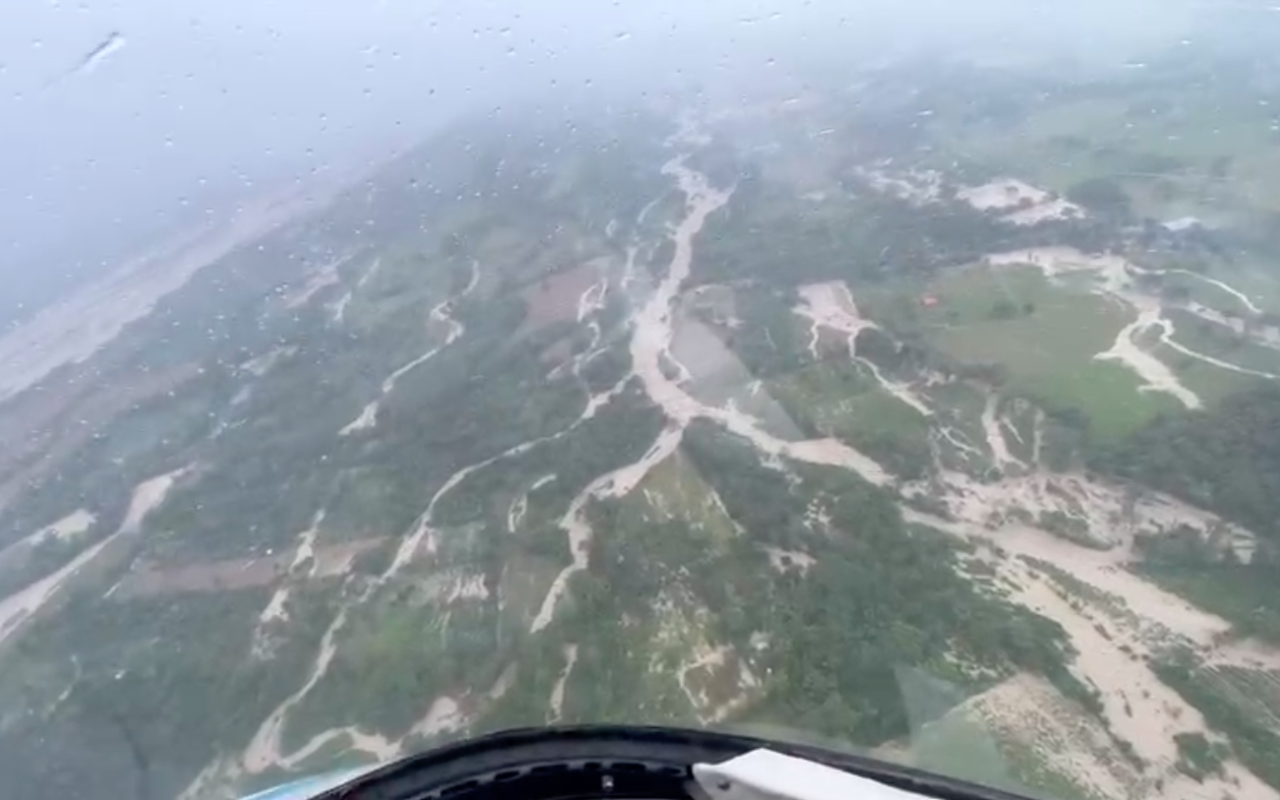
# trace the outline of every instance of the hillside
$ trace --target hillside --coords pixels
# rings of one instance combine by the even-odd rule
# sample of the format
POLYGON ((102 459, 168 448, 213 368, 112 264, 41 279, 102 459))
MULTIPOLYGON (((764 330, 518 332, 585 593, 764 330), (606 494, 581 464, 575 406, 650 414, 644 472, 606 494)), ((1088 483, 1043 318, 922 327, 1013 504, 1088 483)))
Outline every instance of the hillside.
MULTIPOLYGON (((1153 143, 1188 120, 1174 108, 1148 133, 1123 124, 1137 106, 1185 90, 1170 66, 1049 99, 1035 91, 992 132, 971 111, 1004 82, 999 71, 931 81, 903 102, 892 69, 865 77, 862 100, 814 89, 795 103, 767 93, 730 107, 612 107, 569 119, 533 112, 518 125, 482 119, 450 129, 357 186, 198 267, 187 257, 151 307, 90 348, 90 357, 42 365, 0 405, 0 425, 19 445, 0 454, 0 765, 26 798, 60 797, 87 780, 123 797, 142 781, 156 797, 224 798, 338 764, 376 763, 470 734, 520 725, 612 721, 746 728, 858 749, 1053 798, 1274 797, 1280 793, 1280 612, 1274 464, 1280 435, 1280 284, 1259 229, 1272 207, 1240 187, 1205 196, 1237 168, 1208 136, 1172 155, 1153 143), (1130 161, 1179 158, 1171 186, 1131 176, 1130 161), (1230 211, 1212 227, 1163 224, 1200 203, 1230 211)), ((78 330, 78 304, 41 321, 78 330)))

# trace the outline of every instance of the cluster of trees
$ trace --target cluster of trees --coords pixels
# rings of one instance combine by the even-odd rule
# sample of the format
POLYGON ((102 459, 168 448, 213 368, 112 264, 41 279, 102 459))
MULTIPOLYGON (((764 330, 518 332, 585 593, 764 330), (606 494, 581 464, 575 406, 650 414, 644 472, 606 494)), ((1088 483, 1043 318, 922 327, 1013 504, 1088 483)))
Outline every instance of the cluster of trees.
MULTIPOLYGON (((685 550, 675 545, 675 537, 656 535, 663 544, 656 550, 647 538, 644 553, 621 559, 614 549, 628 546, 626 538, 611 539, 603 526, 598 562, 610 580, 627 587, 628 613, 650 602, 656 587, 685 575, 682 584, 718 616, 717 630, 742 653, 750 653, 751 633, 766 632, 772 645, 754 664, 773 674, 770 694, 747 717, 774 720, 868 744, 907 734, 911 724, 898 677, 903 667, 919 667, 976 689, 976 683, 947 664, 950 657, 1000 670, 1014 666, 1043 674, 1086 705, 1096 708, 1097 698, 1065 669, 1071 655, 1064 634, 1053 622, 984 595, 951 567, 956 552, 942 534, 906 527, 891 496, 845 471, 788 463, 794 477, 762 465, 751 446, 708 423, 694 423, 685 434, 684 453, 719 494, 729 514, 748 535, 716 548, 694 542, 685 550), (772 572, 759 548, 765 544, 805 552, 815 559, 805 574, 772 572), (805 522, 805 512, 815 498, 831 516, 831 534, 813 531, 805 522), (632 573, 647 560, 649 578, 632 573)), ((925 716, 939 716, 955 700, 939 698, 925 716)))
POLYGON ((795 369, 809 358, 807 344, 803 341, 794 312, 797 297, 791 288, 762 285, 740 287, 735 293, 735 310, 743 324, 727 335, 725 341, 752 375, 763 378, 784 374, 795 369))
POLYGON ((660 597, 648 590, 645 594, 627 594, 627 589, 647 583, 615 583, 620 573, 636 569, 641 563, 657 561, 667 572, 678 572, 680 566, 664 557, 665 546, 674 542, 671 530, 659 531, 658 557, 640 557, 650 527, 640 529, 633 525, 617 529, 599 528, 596 532, 609 540, 600 542, 601 551, 593 540, 593 559, 599 555, 602 568, 576 574, 571 584, 571 600, 560 623, 560 635, 579 644, 577 663, 566 685, 564 712, 567 721, 626 724, 644 723, 695 726, 698 722, 674 672, 687 652, 671 651, 681 642, 663 641, 666 627, 683 612, 689 613, 681 601, 668 595, 667 602, 676 604, 665 619, 655 604, 660 597), (616 548, 625 548, 626 555, 615 559, 616 548))
POLYGON ((1211 742, 1202 734, 1185 732, 1173 736, 1179 753, 1178 769, 1196 780, 1201 781, 1211 775, 1219 775, 1223 773, 1224 759, 1229 756, 1230 748, 1218 742, 1211 742))
POLYGON ((377 598, 352 610, 334 657, 323 677, 289 715, 281 744, 286 753, 302 746, 315 734, 336 726, 353 725, 380 732, 392 739, 405 736, 440 694, 489 685, 499 676, 500 630, 496 603, 467 603, 450 608, 447 624, 435 609, 397 599, 396 587, 390 586, 377 598))
POLYGON ((704 282, 753 279, 784 286, 831 279, 877 280, 889 276, 927 276, 944 267, 973 262, 987 254, 1010 249, 1048 245, 1070 245, 1092 253, 1119 244, 1118 219, 1111 217, 1045 221, 1031 226, 1009 225, 996 214, 979 211, 963 201, 945 198, 921 205, 868 189, 857 179, 852 179, 845 198, 827 203, 819 215, 801 207, 780 188, 766 184, 754 192, 733 195, 726 210, 711 217, 699 240, 699 257, 694 265, 694 280, 704 282))
MULTIPOLYGON (((112 345, 112 363, 148 370, 199 361, 205 373, 158 404, 128 414, 69 462, 57 483, 19 499, 4 522, 26 532, 80 504, 94 509, 106 531, 115 528, 137 482, 194 460, 201 466, 195 486, 180 490, 148 520, 147 557, 156 560, 207 560, 287 547, 319 510, 334 503, 333 523, 357 535, 402 533, 451 474, 523 442, 562 431, 578 418, 588 389, 613 385, 630 367, 625 349, 613 349, 588 364, 583 383, 569 379, 548 383, 539 357, 552 333, 516 339, 525 310, 511 283, 499 297, 473 298, 450 309, 468 332, 423 369, 407 375, 388 398, 374 431, 339 438, 388 373, 431 346, 422 297, 470 278, 469 261, 500 219, 542 252, 560 225, 596 230, 616 219, 624 232, 646 203, 671 189, 661 172, 663 129, 650 117, 627 112, 565 121, 559 109, 553 117, 523 118, 516 128, 473 119, 449 129, 310 220, 294 224, 204 270, 112 345), (378 252, 389 257, 382 274, 406 279, 372 284, 360 327, 335 330, 319 306, 278 314, 277 290, 323 259, 350 252, 367 265, 378 252), (231 408, 246 380, 234 366, 288 342, 299 346, 231 408), (439 219, 464 207, 482 209, 485 224, 424 233, 422 219, 439 219)), ((334 613, 335 590, 295 588, 290 621, 275 660, 259 663, 247 658, 249 635, 267 598, 260 590, 127 603, 75 602, 21 639, 25 650, 6 654, 5 675, 80 657, 86 671, 52 719, 29 718, 2 733, 3 770, 29 798, 70 796, 86 786, 113 796, 130 796, 138 772, 132 750, 142 751, 154 796, 174 796, 216 753, 239 749, 275 706, 297 688, 334 613)), ((454 618, 447 634, 425 637, 423 614, 377 603, 356 613, 351 626, 367 637, 344 646, 318 708, 305 706, 288 734, 295 740, 353 706, 378 729, 398 733, 427 696, 460 681, 473 686, 496 654, 494 611, 487 606, 454 618)), ((567 558, 563 534, 550 523, 591 478, 639 457, 661 429, 662 415, 629 391, 576 435, 555 441, 547 462, 523 461, 523 477, 554 470, 559 478, 531 498, 529 515, 540 533, 523 542, 494 529, 477 554, 500 570, 530 548, 567 558)), ((453 517, 470 517, 497 489, 480 480, 473 494, 461 487, 453 517)), ((380 572, 391 552, 386 547, 361 560, 360 572, 380 572)), ((483 264, 485 270, 519 269, 512 264, 483 264)))
POLYGON ((583 365, 580 374, 590 392, 597 393, 608 390, 619 383, 632 369, 632 361, 628 343, 624 341, 620 341, 589 360, 583 365))
MULTIPOLYGON (((1153 661, 1152 666, 1159 678, 1203 714, 1208 725, 1228 736, 1234 755, 1252 772, 1271 786, 1280 789, 1280 735, 1216 691, 1210 679, 1189 653, 1178 653, 1164 660, 1153 661)), ((1180 757, 1179 768, 1195 777, 1216 771, 1224 754, 1217 747, 1202 748, 1198 742, 1185 740, 1178 742, 1180 757)))
MULTIPOLYGON (((655 438, 664 420, 634 386, 576 430, 475 472, 445 495, 435 509, 434 524, 453 528, 438 557, 483 575, 494 598, 449 609, 448 624, 442 624, 438 608, 415 597, 411 584, 392 583, 371 602, 352 611, 333 664, 323 680, 290 717, 286 747, 298 747, 311 735, 334 725, 359 723, 390 736, 404 735, 437 695, 480 688, 495 682, 504 664, 526 646, 542 653, 524 637, 530 607, 500 614, 495 589, 514 572, 541 570, 544 563, 562 566, 570 562, 564 531, 556 525, 574 496, 597 476, 638 459, 655 438), (551 470, 557 477, 529 498, 525 523, 515 536, 506 530, 506 512, 515 495, 551 470), (466 534, 455 529, 470 524, 466 534)), ((537 701, 529 682, 541 687, 557 667, 533 663, 527 654, 520 657, 523 677, 512 698, 492 713, 492 720, 522 719, 527 724, 536 702, 545 714, 546 693, 537 701)), ((422 497, 429 498, 447 477, 436 468, 422 497)))
POLYGON ((1245 527, 1259 537, 1251 558, 1244 564, 1228 541, 1209 541, 1198 531, 1174 531, 1144 543, 1144 571, 1156 580, 1230 620, 1239 635, 1257 635, 1280 643, 1280 501, 1280 389, 1265 384, 1228 397, 1212 410, 1161 416, 1118 445, 1091 448, 1088 464, 1097 471, 1169 493, 1245 527))
POLYGON ((471 474, 440 500, 435 517, 441 525, 462 525, 488 518, 505 526, 507 506, 516 494, 547 474, 555 474, 555 479, 542 487, 530 498, 526 520, 530 523, 554 523, 564 513, 573 498, 595 478, 639 459, 656 438, 664 422, 663 414, 648 401, 635 383, 587 421, 568 434, 541 443, 522 454, 506 458, 471 474))
POLYGON ((1069 188, 1066 194, 1069 200, 1091 212, 1121 220, 1128 219, 1132 213, 1130 196, 1116 180, 1098 177, 1082 181, 1069 188))
POLYGON ((1174 495, 1240 523, 1273 542, 1280 543, 1280 389, 1267 384, 1230 396, 1209 412, 1162 415, 1122 443, 1093 452, 1090 464, 1098 471, 1123 477, 1174 495))
POLYGON ((748 192, 755 191, 761 178, 759 166, 743 160, 726 141, 713 141, 708 145, 693 152, 686 162, 687 166, 706 175, 710 184, 717 189, 724 190, 742 188, 748 192))
POLYGON ((274 707, 296 689, 297 677, 305 673, 331 611, 321 598, 295 598, 295 622, 273 661, 261 662, 248 658, 252 631, 268 594, 267 590, 103 602, 96 591, 72 598, 63 612, 29 631, 7 655, 2 684, 6 693, 54 669, 68 681, 39 696, 20 690, 23 703, 40 696, 47 704, 0 733, 0 753, 6 778, 20 796, 39 799, 77 796, 87 787, 117 797, 164 797, 177 795, 214 756, 241 748, 274 707), (65 691, 60 703, 51 699, 65 691))
POLYGON ((56 462, 58 467, 30 485, 0 514, 0 540, 17 540, 81 507, 96 514, 100 529, 112 532, 122 519, 132 490, 138 482, 186 464, 183 457, 205 441, 216 424, 214 413, 233 393, 225 371, 212 366, 206 373, 185 382, 166 393, 151 397, 105 422, 56 462))

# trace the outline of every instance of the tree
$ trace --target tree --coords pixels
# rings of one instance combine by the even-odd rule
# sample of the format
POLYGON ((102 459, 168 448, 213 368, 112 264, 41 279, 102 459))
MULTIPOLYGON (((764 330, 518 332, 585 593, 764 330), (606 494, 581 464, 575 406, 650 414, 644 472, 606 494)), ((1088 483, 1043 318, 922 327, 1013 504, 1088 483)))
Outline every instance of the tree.
POLYGON ((1018 312, 1017 306, 1005 298, 994 303, 988 313, 989 318, 993 320, 1008 320, 1017 316, 1018 312))
POLYGON ((1124 189, 1118 182, 1107 178, 1092 178, 1076 184, 1068 190, 1067 197, 1073 202, 1099 214, 1125 219, 1131 215, 1131 201, 1124 189))
POLYGON ((897 343, 888 335, 878 328, 874 327, 869 327, 860 331, 856 339, 856 351, 859 356, 868 360, 885 369, 892 369, 898 366, 901 360, 901 352, 897 343))

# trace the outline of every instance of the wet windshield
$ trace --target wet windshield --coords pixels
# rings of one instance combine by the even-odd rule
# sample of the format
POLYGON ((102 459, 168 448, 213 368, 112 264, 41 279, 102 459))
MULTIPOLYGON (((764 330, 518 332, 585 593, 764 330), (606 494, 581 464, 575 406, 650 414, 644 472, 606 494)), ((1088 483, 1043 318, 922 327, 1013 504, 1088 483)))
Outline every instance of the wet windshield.
POLYGON ((1252 0, 727 2, 425 4, 407 0, 143 3, 9 3, 0 13, 0 769, 13 797, 227 798, 509 727, 608 722, 721 728, 831 746, 1053 800, 1280 796, 1280 175, 1280 14, 1252 0))

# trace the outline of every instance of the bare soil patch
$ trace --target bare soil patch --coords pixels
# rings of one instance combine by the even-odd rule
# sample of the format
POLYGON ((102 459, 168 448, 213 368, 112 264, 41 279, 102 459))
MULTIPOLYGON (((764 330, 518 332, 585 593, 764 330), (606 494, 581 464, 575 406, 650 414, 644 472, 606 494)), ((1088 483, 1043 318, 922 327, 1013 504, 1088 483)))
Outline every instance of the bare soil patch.
MULTIPOLYGON (((173 567, 155 568, 144 567, 125 579, 113 596, 122 599, 172 594, 236 591, 273 585, 288 574, 294 558, 292 550, 267 557, 229 560, 173 567)), ((349 571, 352 561, 360 554, 385 542, 385 536, 338 544, 315 547, 315 566, 312 576, 318 578, 340 576, 349 571)))

